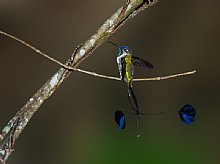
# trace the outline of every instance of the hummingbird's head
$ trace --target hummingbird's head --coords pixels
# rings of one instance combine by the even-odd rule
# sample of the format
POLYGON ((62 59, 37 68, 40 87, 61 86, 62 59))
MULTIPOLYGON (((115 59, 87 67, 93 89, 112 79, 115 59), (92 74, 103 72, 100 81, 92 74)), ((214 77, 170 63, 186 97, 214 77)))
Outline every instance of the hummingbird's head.
POLYGON ((127 46, 119 46, 118 49, 118 56, 120 56, 124 53, 126 53, 131 54, 132 52, 132 50, 127 46))

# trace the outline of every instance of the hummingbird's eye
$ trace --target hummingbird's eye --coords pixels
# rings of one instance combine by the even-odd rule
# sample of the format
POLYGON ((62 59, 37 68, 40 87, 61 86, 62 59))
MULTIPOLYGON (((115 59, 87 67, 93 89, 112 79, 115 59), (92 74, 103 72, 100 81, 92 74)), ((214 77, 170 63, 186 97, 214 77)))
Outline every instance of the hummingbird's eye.
POLYGON ((126 48, 124 48, 124 51, 128 53, 130 51, 126 48))

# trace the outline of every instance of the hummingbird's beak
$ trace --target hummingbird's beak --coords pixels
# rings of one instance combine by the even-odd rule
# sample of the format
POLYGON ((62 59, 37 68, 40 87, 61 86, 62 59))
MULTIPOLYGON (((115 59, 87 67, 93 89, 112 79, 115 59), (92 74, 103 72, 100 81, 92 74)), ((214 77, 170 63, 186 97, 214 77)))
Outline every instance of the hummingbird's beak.
POLYGON ((117 47, 119 47, 117 44, 110 41, 106 41, 109 43, 117 47))

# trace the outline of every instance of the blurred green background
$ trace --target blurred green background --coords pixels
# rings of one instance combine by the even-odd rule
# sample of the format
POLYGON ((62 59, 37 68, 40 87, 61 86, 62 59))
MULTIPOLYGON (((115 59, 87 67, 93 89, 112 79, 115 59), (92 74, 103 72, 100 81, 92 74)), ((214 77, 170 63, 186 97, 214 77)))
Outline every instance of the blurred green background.
MULTIPOLYGON (((196 108, 198 113, 196 122, 190 126, 183 125, 175 112, 151 117, 142 117, 141 124, 141 131, 142 135, 138 140, 136 136, 136 118, 132 113, 128 103, 126 85, 120 82, 96 78, 76 72, 74 72, 51 98, 44 103, 23 132, 15 146, 15 151, 9 160, 8 164, 19 163, 26 164, 30 163, 34 164, 43 163, 56 164, 61 163, 70 164, 74 163, 83 164, 114 164, 121 163, 131 164, 135 163, 168 164, 216 164, 220 162, 220 124, 219 95, 220 71, 218 67, 220 58, 219 54, 220 28, 220 0, 196 0, 192 1, 174 0, 161 0, 158 4, 146 10, 127 23, 110 39, 121 45, 129 45, 133 50, 134 55, 141 57, 153 63, 155 70, 147 71, 136 69, 136 77, 147 77, 160 76, 198 69, 196 75, 161 81, 138 82, 134 84, 135 91, 138 98, 140 107, 143 112, 152 112, 174 110, 178 110, 185 104, 191 104, 196 108), (114 111, 119 109, 125 112, 127 121, 127 129, 119 132, 114 121, 114 111)), ((113 14, 124 2, 124 0, 103 0, 83 1, 65 0, 61 1, 41 0, 0 0, 0 29, 16 36, 28 42, 61 61, 65 62, 75 47, 89 38, 107 18, 113 14)), ((59 66, 46 60, 22 45, 5 37, 0 36, 0 102, 1 106, 0 113, 0 127, 2 128, 8 121, 24 104, 35 91, 44 84, 48 78, 58 70, 59 66)), ((106 43, 96 50, 94 54, 81 64, 80 68, 105 74, 118 76, 116 61, 117 50, 112 46, 106 43)))

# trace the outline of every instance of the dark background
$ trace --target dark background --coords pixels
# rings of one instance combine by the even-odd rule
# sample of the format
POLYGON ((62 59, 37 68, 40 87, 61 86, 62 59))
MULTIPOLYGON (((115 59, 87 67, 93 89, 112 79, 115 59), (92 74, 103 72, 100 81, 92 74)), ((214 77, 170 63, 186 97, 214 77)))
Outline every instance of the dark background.
MULTIPOLYGON (((22 133, 15 147, 15 151, 9 160, 8 164, 19 163, 26 164, 30 163, 34 164, 43 163, 55 164, 62 163, 68 164, 72 163, 87 164, 139 163, 164 164, 216 164, 220 162, 220 126, 219 93, 220 71, 219 67, 220 15, 220 0, 196 0, 192 1, 174 0, 161 0, 158 4, 146 10, 130 21, 113 36, 111 40, 121 45, 128 45, 132 48, 135 55, 143 58, 154 64, 154 70, 148 71, 136 70, 136 77, 149 77, 160 76, 197 69, 196 75, 161 81, 138 82, 133 85, 142 111, 147 112, 178 110, 185 104, 191 104, 196 108, 198 113, 196 122, 190 126, 183 125, 175 112, 151 117, 142 117, 141 131, 142 135, 138 140, 136 136, 136 118, 132 114, 128 103, 126 85, 120 82, 96 78, 76 72, 72 74, 52 97, 45 102, 22 133), (113 118, 114 112, 117 108, 125 112, 127 121, 127 129, 123 131, 118 131, 113 118)), ((16 36, 26 41, 59 60, 65 62, 75 47, 89 38, 107 18, 111 16, 124 2, 123 0, 103 0, 83 1, 65 0, 61 1, 39 0, 0 0, 0 29, 16 36)), ((39 56, 34 52, 13 40, 0 36, 0 120, 1 129, 9 120, 25 103, 34 92, 39 88, 59 69, 57 65, 39 56)), ((118 76, 116 61, 116 48, 106 43, 96 50, 94 54, 81 64, 80 68, 104 74, 118 76)))

